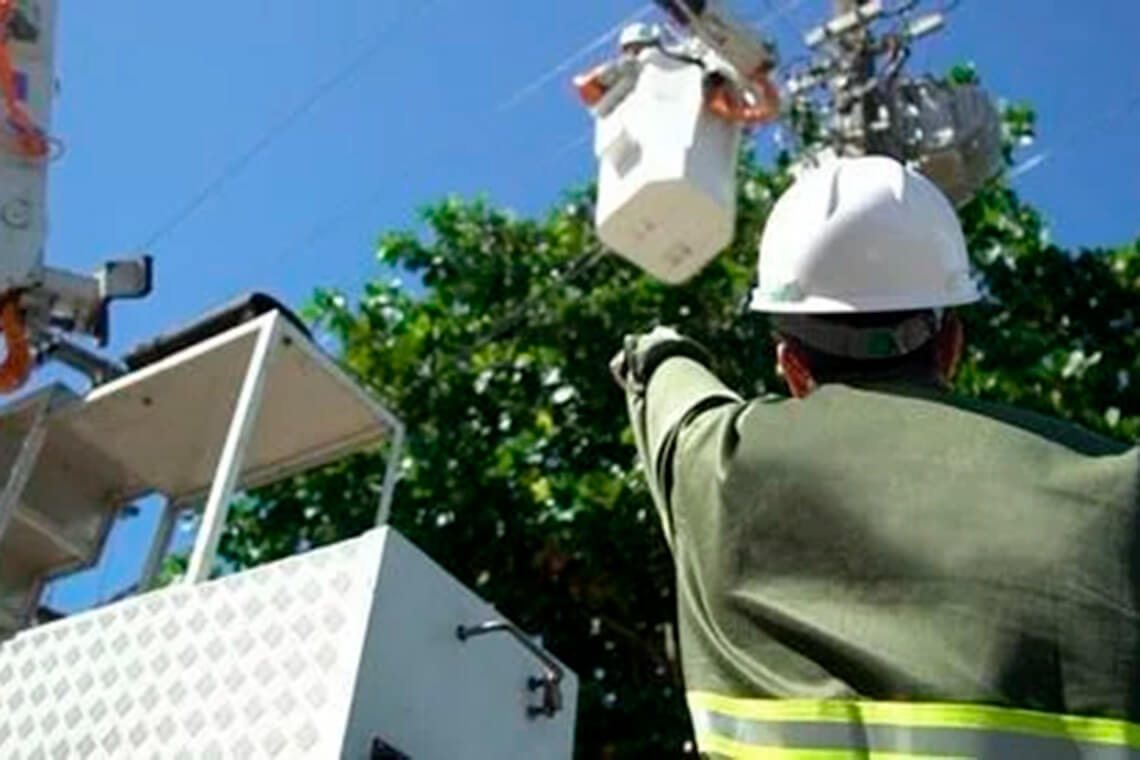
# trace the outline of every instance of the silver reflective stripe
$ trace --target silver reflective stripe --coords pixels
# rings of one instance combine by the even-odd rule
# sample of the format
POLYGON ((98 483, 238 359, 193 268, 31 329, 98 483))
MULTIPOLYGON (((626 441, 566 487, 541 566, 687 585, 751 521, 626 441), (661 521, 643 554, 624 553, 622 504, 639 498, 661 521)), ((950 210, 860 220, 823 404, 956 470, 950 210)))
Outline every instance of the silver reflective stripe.
POLYGON ((856 717, 867 703, 852 703, 852 720, 839 720, 832 709, 824 720, 806 720, 795 714, 806 710, 789 711, 790 720, 731 714, 757 712, 749 709, 736 710, 733 701, 748 707, 774 704, 768 701, 717 699, 719 710, 702 703, 711 701, 690 695, 690 710, 701 750, 713 756, 810 758, 828 750, 856 757, 917 758, 927 757, 1029 760, 1060 758, 1100 760, 1140 760, 1134 727, 1119 722, 1120 731, 1113 730, 1113 722, 1076 719, 1077 728, 1071 732, 1046 730, 1042 727, 1051 723, 1064 727, 1066 719, 1031 721, 1024 717, 1045 715, 980 707, 977 712, 983 725, 973 726, 961 725, 962 706, 948 706, 949 726, 937 726, 937 705, 924 705, 917 718, 922 725, 881 721, 885 718, 905 718, 915 705, 878 703, 879 709, 870 711, 871 723, 856 717), (1094 730, 1086 730, 1089 723, 1095 723, 1094 730), (1007 712, 1014 719, 1002 720, 1007 712))

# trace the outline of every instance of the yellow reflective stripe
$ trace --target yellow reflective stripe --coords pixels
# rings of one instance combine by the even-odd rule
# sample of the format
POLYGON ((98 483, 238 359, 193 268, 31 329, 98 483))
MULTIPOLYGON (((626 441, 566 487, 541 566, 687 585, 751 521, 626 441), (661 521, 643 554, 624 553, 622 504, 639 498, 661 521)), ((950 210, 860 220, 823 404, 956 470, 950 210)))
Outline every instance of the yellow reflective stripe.
POLYGON ((835 700, 759 700, 739 699, 703 692, 689 692, 687 696, 691 709, 701 709, 735 717, 772 723, 796 722, 851 723, 923 728, 954 728, 1003 731, 1041 737, 1140 749, 1140 726, 1125 721, 1053 714, 1026 710, 967 704, 849 701, 835 700))
POLYGON ((976 760, 972 757, 961 755, 938 755, 843 749, 800 749, 772 746, 760 746, 741 743, 712 734, 698 734, 696 740, 702 752, 735 760, 850 760, 854 757, 869 760, 976 760))

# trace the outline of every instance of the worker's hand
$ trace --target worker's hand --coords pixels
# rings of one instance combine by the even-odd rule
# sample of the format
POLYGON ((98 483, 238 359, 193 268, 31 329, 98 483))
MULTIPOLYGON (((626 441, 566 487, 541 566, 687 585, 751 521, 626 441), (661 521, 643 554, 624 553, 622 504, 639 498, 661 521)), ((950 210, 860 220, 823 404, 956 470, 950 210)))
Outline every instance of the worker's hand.
POLYGON ((682 335, 671 327, 658 327, 648 334, 628 336, 624 339, 623 349, 611 360, 610 369, 616 381, 623 389, 643 392, 653 373, 666 359, 678 356, 688 357, 707 365, 710 358, 706 350, 696 342, 682 335))
POLYGON ((611 360, 609 366, 611 374, 618 386, 626 391, 628 384, 628 375, 629 367, 627 359, 629 342, 632 336, 625 337, 625 344, 611 360))

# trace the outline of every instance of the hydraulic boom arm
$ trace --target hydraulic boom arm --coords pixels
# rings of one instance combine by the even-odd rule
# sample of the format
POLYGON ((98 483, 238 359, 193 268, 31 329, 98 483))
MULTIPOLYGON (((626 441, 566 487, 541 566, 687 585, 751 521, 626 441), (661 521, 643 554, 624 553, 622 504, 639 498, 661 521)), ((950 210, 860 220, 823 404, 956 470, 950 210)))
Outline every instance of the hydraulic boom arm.
POLYGON ((56 91, 54 68, 57 0, 0 0, 0 92, 4 118, 0 134, 0 326, 7 351, 0 369, 0 393, 9 393, 23 386, 36 362, 55 357, 89 373, 90 362, 71 361, 87 351, 68 341, 67 334, 82 334, 105 346, 109 336, 108 305, 113 299, 145 297, 151 289, 151 260, 147 257, 109 263, 91 276, 48 267, 44 260, 47 232, 47 186, 50 163, 59 154, 59 144, 50 134, 52 106, 56 91))

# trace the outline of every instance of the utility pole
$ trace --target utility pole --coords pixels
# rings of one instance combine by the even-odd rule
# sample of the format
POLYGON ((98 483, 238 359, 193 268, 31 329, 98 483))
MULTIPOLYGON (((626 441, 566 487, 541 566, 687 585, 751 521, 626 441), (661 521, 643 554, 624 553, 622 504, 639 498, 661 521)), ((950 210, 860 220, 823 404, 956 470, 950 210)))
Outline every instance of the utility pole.
MULTIPOLYGON (((956 203, 964 203, 1003 166, 1001 117, 991 97, 977 85, 952 84, 926 74, 908 75, 903 70, 915 42, 941 31, 946 21, 946 10, 922 11, 923 0, 833 0, 833 17, 807 34, 804 41, 813 54, 810 62, 788 78, 788 90, 795 103, 792 114, 822 113, 821 133, 826 152, 843 156, 885 155, 910 164, 930 177, 956 203)), ((810 117, 801 122, 809 130, 817 128, 810 117)), ((805 161, 813 162, 817 154, 810 154, 805 161)))
MULTIPOLYGON (((876 73, 876 58, 873 47, 873 39, 869 25, 860 24, 854 33, 840 39, 839 43, 843 50, 840 75, 831 80, 837 111, 849 125, 845 132, 850 139, 843 141, 842 152, 847 155, 856 156, 883 152, 882 146, 877 144, 871 125, 878 111, 878 101, 873 85, 876 73)), ((869 0, 835 0, 835 21, 856 14, 865 6, 869 4, 869 0)))

